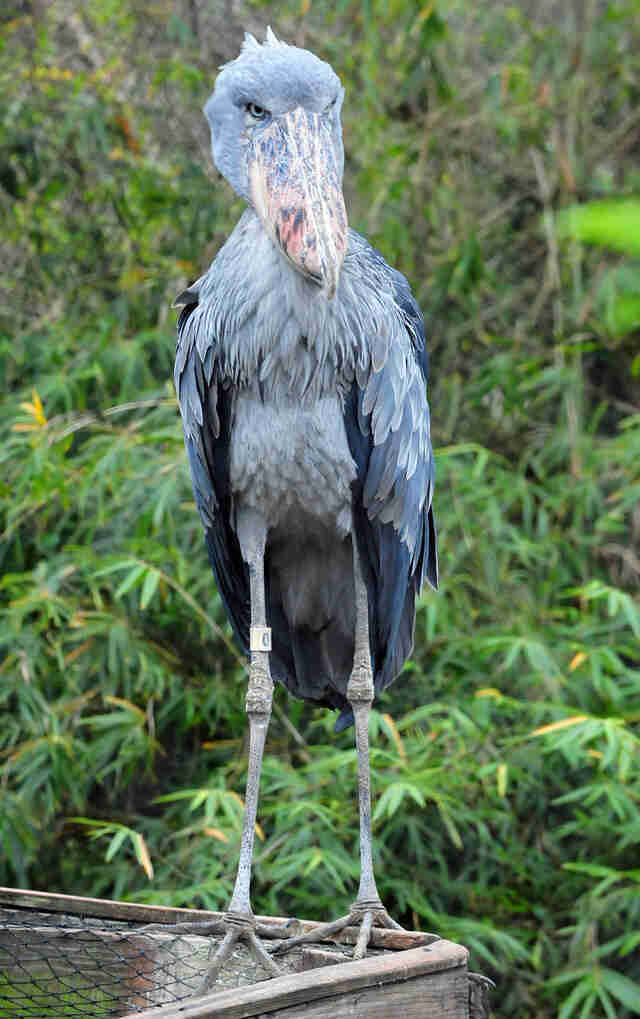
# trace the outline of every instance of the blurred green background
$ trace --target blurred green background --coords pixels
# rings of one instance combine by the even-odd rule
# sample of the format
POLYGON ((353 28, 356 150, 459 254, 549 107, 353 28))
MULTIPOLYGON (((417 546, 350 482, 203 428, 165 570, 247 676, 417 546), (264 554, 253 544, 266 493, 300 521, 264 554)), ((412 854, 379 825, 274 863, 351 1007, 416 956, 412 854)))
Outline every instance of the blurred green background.
MULTIPOLYGON (((265 26, 330 60, 345 82, 346 197, 351 222, 409 277, 425 314, 431 357, 430 397, 436 458, 442 589, 420 601, 414 657, 372 718, 377 883, 389 909, 405 926, 432 930, 469 946, 473 967, 494 977, 493 1015, 523 1019, 628 1017, 640 1011, 640 4, 594 0, 521 2, 325 0, 285 2, 7 0, 0 16, 0 345, 2 441, 0 483, 0 882, 6 885, 219 909, 226 907, 235 873, 245 780, 244 663, 234 648, 209 569, 190 489, 173 386, 174 294, 206 268, 243 208, 212 167, 202 109, 220 63, 236 55, 245 27, 262 36, 265 26)), ((263 775, 253 899, 258 912, 326 919, 354 898, 358 871, 354 735, 332 736, 332 714, 313 710, 278 691, 263 775)))

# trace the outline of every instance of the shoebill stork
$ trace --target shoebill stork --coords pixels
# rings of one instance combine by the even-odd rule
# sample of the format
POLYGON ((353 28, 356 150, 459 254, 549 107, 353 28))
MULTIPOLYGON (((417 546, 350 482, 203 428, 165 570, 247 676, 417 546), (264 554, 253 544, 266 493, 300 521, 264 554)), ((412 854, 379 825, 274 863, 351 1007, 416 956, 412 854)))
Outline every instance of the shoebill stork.
MULTIPOLYGON (((353 923, 361 926, 355 955, 364 955, 372 924, 395 926, 380 901, 373 872, 367 723, 373 698, 393 682, 411 651, 416 599, 424 580, 437 587, 436 534, 432 506, 434 472, 426 387, 427 358, 422 317, 406 279, 348 225, 341 186, 344 158, 340 115, 344 91, 332 68, 310 52, 279 41, 269 29, 263 45, 247 34, 239 56, 222 68, 205 109, 216 167, 249 206, 207 272, 175 300, 180 309, 175 377, 194 492, 210 561, 235 637, 250 659, 246 707, 251 731, 243 833, 235 889, 225 918, 226 934, 206 982, 208 987, 237 937, 244 937, 271 973, 277 968, 257 938, 250 900, 250 880, 261 762, 276 679, 296 697, 339 711, 337 733, 355 723, 359 795, 361 876, 358 893, 349 915, 312 933, 313 940, 353 923)), ((286 939, 278 951, 300 941, 286 939)))

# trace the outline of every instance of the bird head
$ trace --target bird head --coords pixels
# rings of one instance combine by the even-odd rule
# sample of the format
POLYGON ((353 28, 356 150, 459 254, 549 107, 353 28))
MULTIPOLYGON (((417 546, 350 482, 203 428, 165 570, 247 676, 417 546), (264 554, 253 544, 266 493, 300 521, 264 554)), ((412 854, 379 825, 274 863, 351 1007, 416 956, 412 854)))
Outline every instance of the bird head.
POLYGON ((294 268, 318 284, 333 298, 347 245, 347 219, 342 190, 344 155, 340 117, 344 91, 333 69, 309 51, 282 43, 269 28, 263 45, 247 33, 239 56, 222 68, 204 111, 211 127, 213 159, 219 171, 230 182, 236 192, 253 206, 269 235, 294 268))

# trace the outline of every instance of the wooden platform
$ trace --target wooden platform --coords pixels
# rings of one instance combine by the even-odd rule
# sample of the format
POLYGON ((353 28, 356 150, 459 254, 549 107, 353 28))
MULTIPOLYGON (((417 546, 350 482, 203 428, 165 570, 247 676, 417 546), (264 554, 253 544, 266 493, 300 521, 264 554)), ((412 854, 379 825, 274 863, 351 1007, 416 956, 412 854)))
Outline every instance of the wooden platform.
MULTIPOLYGON (((189 920, 217 920, 221 914, 0 888, 0 1016, 61 1017, 121 1016, 130 1019, 142 1013, 150 1019, 240 1019, 256 1016, 272 1019, 383 1019, 396 1016, 409 1019, 469 1019, 470 988, 465 948, 422 932, 373 931, 371 953, 363 960, 352 962, 349 947, 356 941, 357 929, 347 929, 335 942, 310 945, 278 958, 285 974, 269 981, 242 945, 232 955, 214 992, 200 997, 195 996, 215 945, 215 938, 173 933, 170 925, 189 920), (162 932, 145 932, 144 924, 166 924, 162 932)), ((302 930, 313 930, 318 924, 299 920, 302 930)), ((266 922, 286 924, 285 918, 264 918, 266 922)))

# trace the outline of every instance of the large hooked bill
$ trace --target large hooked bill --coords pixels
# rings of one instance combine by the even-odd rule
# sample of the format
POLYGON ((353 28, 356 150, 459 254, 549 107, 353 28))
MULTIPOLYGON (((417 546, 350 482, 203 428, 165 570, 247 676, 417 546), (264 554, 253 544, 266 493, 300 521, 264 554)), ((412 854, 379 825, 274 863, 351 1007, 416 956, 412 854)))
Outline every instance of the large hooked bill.
POLYGON ((250 189, 254 207, 271 236, 294 267, 326 290, 328 298, 334 298, 347 243, 347 217, 330 127, 320 115, 298 107, 289 113, 276 117, 256 134, 248 154, 250 189))

